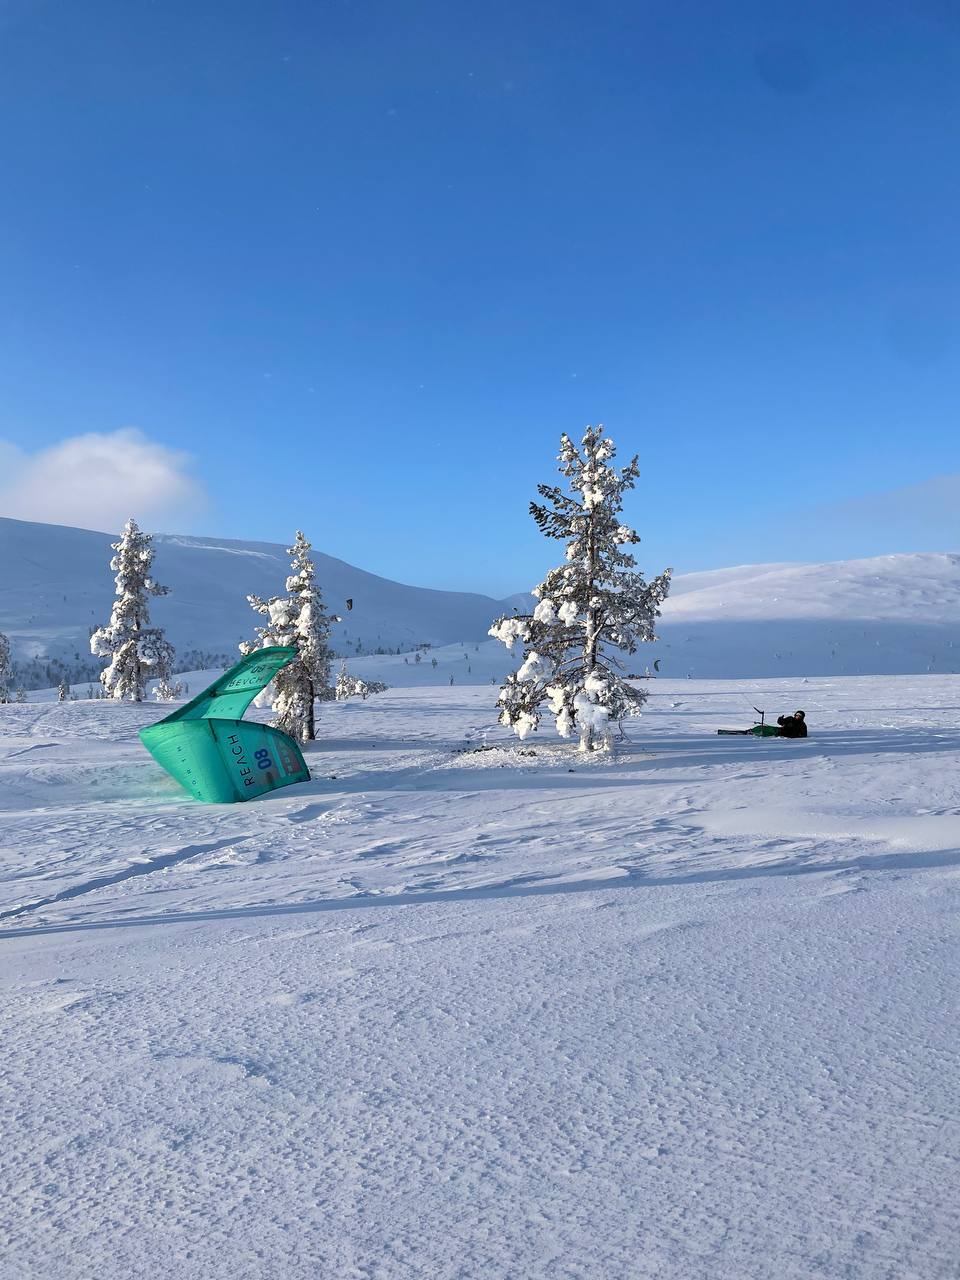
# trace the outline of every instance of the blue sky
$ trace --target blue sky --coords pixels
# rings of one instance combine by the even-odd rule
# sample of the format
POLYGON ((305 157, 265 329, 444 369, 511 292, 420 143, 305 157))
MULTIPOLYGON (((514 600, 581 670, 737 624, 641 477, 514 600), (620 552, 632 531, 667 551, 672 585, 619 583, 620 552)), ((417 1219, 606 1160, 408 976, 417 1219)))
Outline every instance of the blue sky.
POLYGON ((559 432, 603 420, 625 456, 639 452, 644 475, 629 508, 649 570, 958 547, 958 283, 960 11, 946 0, 803 3, 529 3, 119 0, 81 4, 7 0, 0 17, 0 461, 0 512, 103 526, 128 497, 156 528, 286 541, 298 524, 325 551, 403 581, 500 593, 532 585, 555 556, 526 513, 537 482, 551 478, 559 432), (107 494, 72 480, 61 501, 49 460, 73 440, 117 434, 170 462, 153 495, 108 474, 107 494))

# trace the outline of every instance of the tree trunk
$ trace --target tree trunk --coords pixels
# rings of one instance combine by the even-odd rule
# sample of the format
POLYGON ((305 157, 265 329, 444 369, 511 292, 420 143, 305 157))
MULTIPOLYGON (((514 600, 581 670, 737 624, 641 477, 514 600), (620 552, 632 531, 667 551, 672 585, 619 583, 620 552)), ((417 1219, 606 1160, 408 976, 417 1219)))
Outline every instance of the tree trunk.
POLYGON ((313 683, 308 677, 306 682, 307 690, 307 708, 306 731, 306 741, 311 741, 315 740, 315 712, 314 707, 315 691, 313 683))
MULTIPOLYGON (((588 602, 586 631, 583 654, 583 670, 584 678, 592 673, 596 667, 598 638, 597 633, 597 610, 588 602)), ((589 521, 587 539, 588 548, 587 561, 589 601, 594 598, 595 560, 596 553, 595 548, 594 517, 592 511, 588 517, 589 521)), ((584 753, 591 751, 594 745, 594 731, 592 725, 580 729, 580 751, 584 753)))

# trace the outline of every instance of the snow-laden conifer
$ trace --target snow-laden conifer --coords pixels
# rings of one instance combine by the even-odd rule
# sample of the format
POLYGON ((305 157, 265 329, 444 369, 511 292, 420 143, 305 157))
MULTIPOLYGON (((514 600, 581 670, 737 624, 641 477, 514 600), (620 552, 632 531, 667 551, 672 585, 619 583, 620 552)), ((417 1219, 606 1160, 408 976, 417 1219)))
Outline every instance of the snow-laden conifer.
POLYGON ((184 692, 184 686, 180 681, 172 682, 168 678, 163 678, 158 681, 154 691, 154 697, 156 701, 167 702, 173 701, 181 697, 184 692))
POLYGON ((389 687, 386 683, 379 681, 367 681, 349 673, 344 660, 339 670, 335 687, 335 698, 339 701, 346 700, 352 697, 359 697, 365 700, 370 695, 387 691, 389 687))
POLYGON ((545 701, 562 737, 579 736, 582 751, 608 745, 614 724, 640 712, 647 693, 625 681, 618 655, 634 653, 639 643, 655 640, 654 626, 670 584, 670 569, 647 583, 628 548, 640 541, 638 535, 620 520, 623 494, 634 486, 639 470, 637 457, 621 470, 612 465, 615 447, 601 427, 588 427, 578 448, 565 433, 561 438, 560 471, 567 479, 567 493, 561 486, 539 485, 542 502, 531 502, 530 510, 541 532, 566 544, 566 563, 552 570, 533 592, 538 601, 532 615, 500 617, 488 632, 512 649, 518 639, 523 645, 524 662, 504 683, 498 701, 501 722, 523 739, 538 726, 545 701))
POLYGON ((356 680, 348 671, 344 660, 338 672, 335 688, 335 696, 337 701, 342 701, 354 696, 356 680))
POLYGON ((11 674, 11 653, 9 641, 6 635, 0 632, 0 704, 10 702, 9 681, 11 674))
POLYGON ((161 628, 150 625, 148 597, 166 595, 170 589, 157 583, 152 576, 154 553, 151 536, 143 532, 132 518, 126 522, 118 543, 111 544, 116 554, 109 564, 115 574, 116 596, 109 623, 91 633, 90 644, 92 654, 110 659, 109 665, 100 673, 100 681, 107 695, 115 699, 143 701, 147 679, 169 680, 175 655, 161 628))
POLYGON ((315 738, 315 698, 329 698, 331 652, 329 638, 332 623, 341 621, 339 617, 326 612, 320 589, 316 582, 315 566, 310 556, 311 545, 298 529, 294 546, 287 550, 292 558, 292 574, 286 579, 286 595, 265 600, 256 596, 247 596, 251 606, 269 619, 266 625, 255 629, 258 637, 257 642, 240 644, 241 651, 247 653, 264 646, 281 645, 297 647, 298 657, 280 672, 274 680, 273 705, 276 726, 303 743, 315 738))

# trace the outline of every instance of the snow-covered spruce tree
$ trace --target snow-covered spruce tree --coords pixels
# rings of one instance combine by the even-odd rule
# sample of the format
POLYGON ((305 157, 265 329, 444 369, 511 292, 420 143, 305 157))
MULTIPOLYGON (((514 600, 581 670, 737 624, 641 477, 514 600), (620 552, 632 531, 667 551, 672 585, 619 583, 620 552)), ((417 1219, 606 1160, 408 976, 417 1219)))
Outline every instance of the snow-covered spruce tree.
POLYGON ((500 720, 524 739, 541 721, 541 703, 547 703, 562 737, 579 735, 582 752, 609 745, 613 724, 640 712, 647 693, 625 682, 618 654, 634 654, 639 643, 655 640, 654 625, 670 586, 670 569, 648 582, 638 570, 629 546, 640 541, 637 534, 619 520, 624 492, 634 486, 639 470, 637 457, 621 470, 612 465, 615 447, 600 426, 587 428, 578 449, 565 433, 561 438, 560 471, 567 479, 568 493, 561 486, 539 485, 542 502, 531 502, 530 511, 543 534, 566 543, 566 563, 552 570, 533 593, 539 601, 532 615, 500 617, 488 632, 512 649, 518 639, 523 642, 524 662, 506 681, 499 694, 500 720))
POLYGON ((342 701, 354 697, 359 697, 365 701, 368 696, 386 691, 390 688, 386 683, 379 681, 367 681, 349 674, 344 660, 339 670, 335 687, 335 700, 342 701))
POLYGON ((149 625, 148 597, 166 595, 170 589, 157 583, 151 575, 154 552, 151 536, 143 532, 132 518, 126 522, 118 543, 111 544, 116 554, 109 564, 115 574, 116 596, 109 623, 93 632, 90 639, 91 652, 95 655, 110 658, 109 664, 100 674, 100 681, 108 697, 142 702, 148 678, 169 681, 175 656, 173 646, 167 641, 161 628, 149 625))
POLYGON ((11 654, 9 641, 5 634, 0 633, 0 704, 10 702, 9 681, 11 674, 11 654))
POLYGON ((329 640, 331 626, 342 619, 326 613, 320 589, 315 580, 315 567, 310 555, 311 545, 298 529, 294 546, 287 550, 291 556, 293 573, 286 580, 286 595, 264 600, 256 596, 247 596, 251 606, 270 620, 265 626, 256 628, 258 641, 240 644, 241 652, 248 653, 265 646, 278 645, 296 646, 299 656, 279 673, 274 682, 273 708, 275 713, 274 725, 303 743, 315 738, 314 698, 329 698, 331 652, 329 640))
POLYGON ((335 698, 339 701, 346 700, 355 695, 356 678, 348 673, 345 660, 343 661, 338 672, 335 688, 335 698))
POLYGON ((182 683, 178 681, 171 683, 169 678, 161 678, 156 685, 154 692, 154 697, 156 701, 168 702, 173 701, 179 698, 183 695, 184 687, 182 683))

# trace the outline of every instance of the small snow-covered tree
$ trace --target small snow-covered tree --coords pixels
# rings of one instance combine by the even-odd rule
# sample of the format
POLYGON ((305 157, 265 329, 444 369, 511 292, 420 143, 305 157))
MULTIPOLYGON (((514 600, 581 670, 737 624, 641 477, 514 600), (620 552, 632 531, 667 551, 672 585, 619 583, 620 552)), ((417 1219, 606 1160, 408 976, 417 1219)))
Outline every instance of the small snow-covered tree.
POLYGON ((0 704, 10 702, 9 683, 11 672, 11 652, 8 638, 0 632, 0 704))
POLYGON ((512 649, 519 639, 523 644, 524 662, 504 683, 498 700, 501 724, 512 726, 521 740, 538 727, 542 703, 547 703, 562 737, 578 735, 583 752, 609 745, 612 725, 640 712, 647 693, 625 682, 618 654, 634 654, 638 643, 655 640, 654 625, 670 586, 670 569, 647 583, 628 548, 639 541, 638 535, 620 520, 623 494, 634 486, 639 470, 637 457, 621 470, 612 465, 616 447, 600 426, 587 428, 578 449, 566 434, 561 436, 560 471, 567 479, 567 493, 561 486, 539 485, 542 502, 531 502, 530 511, 543 534, 566 543, 566 563, 552 570, 533 593, 539 601, 531 615, 500 617, 488 632, 512 649))
POLYGON ((172 683, 168 678, 160 678, 154 691, 154 700, 166 702, 175 700, 183 695, 184 687, 182 683, 178 681, 172 683))
POLYGON ((70 690, 70 686, 68 680, 65 678, 60 681, 58 688, 58 701, 63 702, 69 700, 70 690))
POLYGON ((142 702, 148 677, 169 680, 174 660, 174 648, 166 639, 161 628, 149 625, 148 597, 166 595, 169 589, 157 583, 151 575, 154 552, 151 536, 143 532, 132 518, 126 522, 118 543, 111 544, 116 554, 109 564, 115 574, 116 596, 109 623, 91 633, 90 644, 92 654, 110 658, 109 664, 100 674, 100 681, 108 697, 142 702))
POLYGON ((367 681, 352 675, 348 671, 344 661, 338 673, 335 689, 335 696, 338 701, 346 700, 352 697, 360 697, 364 700, 371 695, 387 691, 389 687, 386 683, 379 681, 367 681))
POLYGON ((355 690, 356 678, 352 676, 348 673, 345 660, 341 665, 338 673, 335 688, 335 696, 338 701, 345 700, 354 695, 355 690))
POLYGON ((241 652, 248 653, 265 646, 283 645, 296 647, 299 656, 279 673, 274 682, 273 705, 276 726, 303 743, 315 738, 315 698, 328 696, 332 653, 329 643, 330 627, 341 619, 336 615, 327 614, 320 589, 315 580, 315 566, 310 556, 311 545, 298 529, 294 546, 287 550, 292 558, 292 573, 286 580, 286 595, 265 600, 256 596, 247 596, 251 606, 269 619, 265 626, 256 628, 258 641, 241 643, 241 652))

